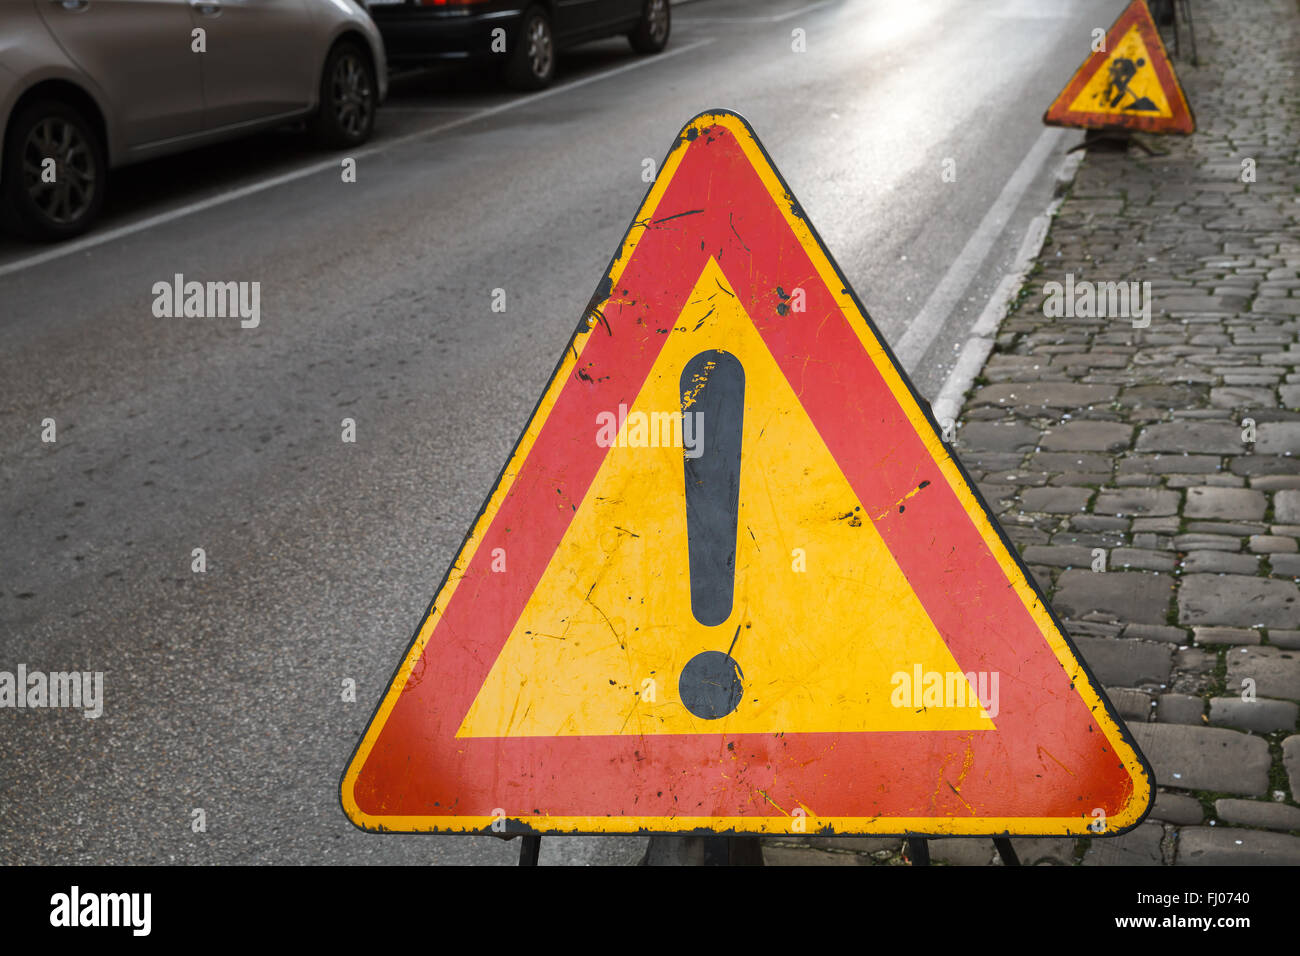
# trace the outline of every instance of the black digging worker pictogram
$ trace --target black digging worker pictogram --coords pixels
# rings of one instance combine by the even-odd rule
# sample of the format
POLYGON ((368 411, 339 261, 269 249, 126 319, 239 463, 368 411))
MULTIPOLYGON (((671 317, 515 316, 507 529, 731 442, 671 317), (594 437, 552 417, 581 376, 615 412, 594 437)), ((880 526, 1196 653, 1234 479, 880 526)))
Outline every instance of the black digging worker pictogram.
POLYGON ((1158 112, 1158 108, 1152 100, 1144 96, 1139 97, 1129 86, 1139 69, 1146 64, 1145 58, 1139 58, 1135 61, 1124 57, 1117 57, 1108 65, 1109 75, 1109 82, 1102 96, 1111 108, 1118 106, 1126 94, 1134 98, 1132 102, 1122 108, 1127 111, 1149 111, 1158 112))

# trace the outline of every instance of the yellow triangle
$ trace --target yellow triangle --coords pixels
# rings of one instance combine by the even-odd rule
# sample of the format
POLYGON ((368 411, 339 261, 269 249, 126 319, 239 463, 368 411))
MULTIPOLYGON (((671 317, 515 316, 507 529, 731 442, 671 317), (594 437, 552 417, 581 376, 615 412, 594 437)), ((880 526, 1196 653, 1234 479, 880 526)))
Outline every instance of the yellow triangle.
POLYGON ((1152 58, 1135 23, 1109 54, 1101 67, 1095 72, 1069 106, 1071 112, 1170 117, 1172 113, 1167 98, 1152 64, 1152 58))
MULTIPOLYGON (((972 730, 994 730, 995 707, 987 714, 859 502, 715 261, 710 260, 666 343, 577 513, 457 732, 459 737, 972 730), (702 626, 692 615, 682 448, 660 442, 660 447, 620 447, 681 438, 638 429, 638 412, 680 421, 682 370, 693 357, 709 348, 726 350, 744 367, 745 386, 735 582, 731 617, 715 627, 702 626), (687 661, 704 651, 728 652, 743 672, 744 694, 733 713, 713 720, 694 716, 679 699, 678 679, 687 661), (943 692, 922 696, 921 685, 935 686, 935 674, 944 682, 943 692)), ((597 421, 574 441, 596 441, 597 421)), ((805 321, 794 311, 786 321, 805 321)))

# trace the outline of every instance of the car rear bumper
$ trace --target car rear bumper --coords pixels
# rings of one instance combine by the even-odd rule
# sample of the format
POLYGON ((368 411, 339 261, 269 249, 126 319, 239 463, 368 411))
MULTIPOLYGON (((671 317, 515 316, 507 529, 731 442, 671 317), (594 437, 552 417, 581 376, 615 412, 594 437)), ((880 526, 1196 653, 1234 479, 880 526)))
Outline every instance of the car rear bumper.
POLYGON ((511 39, 524 10, 519 9, 473 14, 456 14, 434 8, 419 7, 403 3, 399 5, 380 5, 369 8, 371 15, 382 36, 389 63, 398 65, 441 60, 467 60, 492 56, 493 30, 504 28, 511 39))

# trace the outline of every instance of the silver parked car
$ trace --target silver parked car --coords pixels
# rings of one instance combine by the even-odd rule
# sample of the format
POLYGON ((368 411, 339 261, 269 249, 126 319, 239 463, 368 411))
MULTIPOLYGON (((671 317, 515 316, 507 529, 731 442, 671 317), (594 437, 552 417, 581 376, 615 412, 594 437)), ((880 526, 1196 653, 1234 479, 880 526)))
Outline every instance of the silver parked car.
POLYGON ((21 234, 40 239, 61 239, 83 232, 93 221, 103 200, 108 169, 304 118, 324 146, 347 149, 371 135, 376 107, 386 93, 387 73, 382 40, 367 12, 356 0, 0 0, 0 216, 21 234))

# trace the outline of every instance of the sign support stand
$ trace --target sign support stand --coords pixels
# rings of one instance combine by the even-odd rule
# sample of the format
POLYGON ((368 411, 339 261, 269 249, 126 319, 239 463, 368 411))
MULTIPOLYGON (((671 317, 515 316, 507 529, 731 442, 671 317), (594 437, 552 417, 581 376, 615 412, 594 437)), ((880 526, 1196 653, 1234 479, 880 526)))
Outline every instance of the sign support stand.
POLYGON ((520 852, 518 866, 538 866, 541 835, 523 835, 521 841, 520 852))
POLYGON ((1156 150, 1127 130, 1087 130, 1084 141, 1066 151, 1070 153, 1099 146, 1116 151, 1127 151, 1130 146, 1135 146, 1149 156, 1157 156, 1168 155, 1164 152, 1156 150))
MULTIPOLYGON (((932 863, 928 843, 929 837, 909 836, 906 839, 907 852, 913 866, 928 866, 932 863)), ((992 837, 993 843, 1003 864, 1007 866, 1018 866, 1022 865, 1009 837, 992 837)))
MULTIPOLYGON (((641 865, 745 865, 764 866, 759 838, 750 836, 702 836, 698 837, 651 837, 641 865)), ((928 838, 908 836, 905 841, 912 866, 929 866, 931 862, 928 838)), ((523 835, 521 844, 519 866, 538 866, 541 835, 523 835)), ((1009 837, 993 837, 992 841, 1003 864, 1007 866, 1018 866, 1022 865, 1009 837)))
POLYGON ((913 866, 929 866, 931 861, 928 842, 928 838, 908 836, 906 840, 907 852, 913 866))
POLYGON ((650 838, 641 865, 650 866, 764 866, 760 838, 751 836, 710 835, 697 836, 654 836, 650 838))
POLYGON ((1172 7, 1175 50, 1175 55, 1181 59, 1181 50, 1179 22, 1180 18, 1186 21, 1191 53, 1191 65, 1199 66, 1194 28, 1189 0, 1176 0, 1172 7))
POLYGON ((1013 866, 1019 866, 1021 863, 1009 837, 994 837, 993 842, 1001 860, 1004 865, 1013 866))
MULTIPOLYGON (((702 836, 654 836, 649 839, 645 855, 639 863, 643 866, 765 866, 759 836, 706 835, 702 836)), ((931 866, 929 837, 908 835, 905 839, 907 854, 913 866, 931 866)), ((518 866, 539 866, 541 835, 522 835, 518 866)), ((1022 865, 1009 837, 991 837, 1003 866, 1018 866, 1022 865)))

